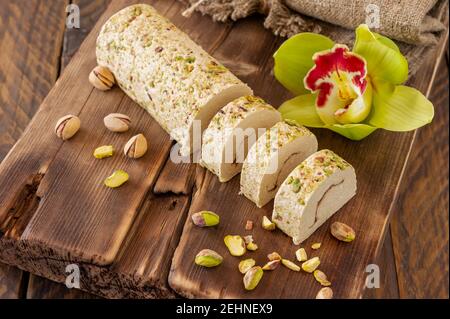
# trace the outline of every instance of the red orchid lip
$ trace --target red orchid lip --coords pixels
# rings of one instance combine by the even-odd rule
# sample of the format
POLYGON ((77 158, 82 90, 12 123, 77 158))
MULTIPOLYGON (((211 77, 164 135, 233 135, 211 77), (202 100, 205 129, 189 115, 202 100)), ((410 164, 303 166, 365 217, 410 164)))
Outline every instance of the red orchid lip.
POLYGON ((333 88, 334 84, 330 77, 333 72, 340 76, 340 72, 346 72, 352 76, 351 80, 354 85, 359 88, 361 94, 363 94, 367 85, 367 81, 365 78, 367 73, 366 62, 362 57, 350 51, 346 45, 336 45, 330 50, 316 53, 313 57, 313 59, 315 66, 309 71, 304 80, 305 87, 313 92, 319 91, 318 97, 316 102, 318 107, 323 107, 326 103, 327 99, 333 88))

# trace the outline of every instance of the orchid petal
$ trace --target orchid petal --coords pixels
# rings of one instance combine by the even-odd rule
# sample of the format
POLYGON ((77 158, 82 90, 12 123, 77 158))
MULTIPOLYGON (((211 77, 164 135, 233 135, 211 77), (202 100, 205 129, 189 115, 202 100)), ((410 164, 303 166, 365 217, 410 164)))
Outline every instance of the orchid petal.
POLYGON ((377 130, 377 127, 372 126, 367 124, 360 123, 358 124, 346 124, 342 125, 338 124, 331 125, 325 127, 339 134, 352 140, 358 141, 361 140, 377 130))
POLYGON ((377 36, 370 31, 367 25, 360 25, 356 30, 356 40, 354 45, 353 52, 357 53, 364 57, 367 62, 368 73, 373 82, 380 80, 388 81, 394 84, 400 84, 406 82, 408 75, 408 63, 405 57, 399 52, 398 47, 394 46, 393 42, 379 35, 377 36))
POLYGON ((383 44, 388 47, 396 51, 396 52, 400 52, 400 50, 396 43, 392 40, 389 38, 375 32, 372 32, 376 39, 383 44))
POLYGON ((335 45, 332 49, 316 53, 313 58, 315 64, 313 68, 309 71, 304 80, 306 88, 319 95, 316 101, 317 112, 322 121, 327 124, 359 122, 365 119, 370 111, 371 103, 365 103, 363 96, 368 83, 366 77, 366 61, 360 56, 352 52, 344 45, 335 45), (349 108, 353 105, 352 109, 349 113, 349 108), (354 119, 352 115, 357 115, 354 119))
POLYGON ((373 97, 373 93, 372 84, 368 83, 365 90, 364 94, 356 99, 346 108, 340 109, 335 113, 335 117, 338 122, 342 124, 360 123, 366 119, 369 114, 371 110, 372 101, 373 97))
POLYGON ((287 101, 282 104, 278 110, 280 111, 284 119, 292 120, 296 122, 301 125, 304 125, 310 127, 318 127, 316 128, 324 127, 324 124, 318 115, 316 111, 315 102, 318 95, 312 94, 305 94, 292 99, 287 101))
POLYGON ((392 131, 409 131, 425 125, 431 122, 434 116, 434 108, 432 103, 420 92, 413 88, 405 86, 396 86, 394 90, 385 92, 384 90, 378 91, 374 94, 374 102, 373 111, 368 122, 372 125, 392 131))
POLYGON ((322 35, 311 33, 302 33, 294 36, 284 42, 274 54, 275 65, 274 68, 274 75, 281 84, 293 93, 297 95, 309 93, 304 86, 303 80, 307 73, 314 65, 312 57, 317 52, 329 49, 333 47, 334 43, 331 39, 322 35))

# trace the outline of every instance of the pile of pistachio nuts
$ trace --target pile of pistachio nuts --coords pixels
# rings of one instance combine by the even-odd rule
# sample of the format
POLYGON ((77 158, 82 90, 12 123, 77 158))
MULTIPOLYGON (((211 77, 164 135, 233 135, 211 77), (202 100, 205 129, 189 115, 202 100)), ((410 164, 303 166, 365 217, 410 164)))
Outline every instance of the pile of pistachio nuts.
MULTIPOLYGON (((280 264, 293 271, 298 272, 302 271, 312 274, 316 280, 322 287, 316 295, 316 299, 329 299, 333 298, 333 292, 331 288, 331 282, 323 271, 318 269, 321 263, 320 258, 316 256, 309 258, 305 248, 300 248, 294 252, 296 257, 301 266, 290 260, 282 257, 278 252, 272 252, 267 256, 268 260, 266 264, 262 266, 257 266, 256 261, 252 258, 244 259, 240 261, 237 268, 243 276, 243 282, 245 290, 252 290, 256 288, 261 280, 265 272, 275 270, 280 264)), ((228 235, 224 237, 224 243, 231 255, 237 257, 241 257, 248 251, 254 251, 258 249, 258 245, 254 241, 252 236, 228 235)), ((223 257, 215 251, 210 249, 202 249, 195 257, 195 264, 200 266, 209 268, 219 266, 223 261, 223 257)), ((196 213, 191 216, 193 224, 199 227, 213 227, 218 225, 220 221, 220 216, 213 212, 204 210, 196 213)), ((330 227, 331 234, 337 239, 344 242, 352 242, 355 238, 355 231, 349 226, 340 222, 334 222, 330 227)), ((276 229, 275 225, 267 216, 263 216, 261 223, 261 227, 268 231, 272 231, 276 229)), ((252 230, 254 222, 249 219, 245 224, 245 230, 252 230)), ((321 243, 315 243, 311 245, 311 250, 316 251, 322 247, 321 243)))
MULTIPOLYGON (((64 141, 68 140, 75 136, 81 127, 81 122, 78 116, 70 114, 59 119, 56 124, 55 129, 56 135, 64 141)), ((92 71, 89 76, 90 83, 96 88, 102 91, 110 90, 115 84, 115 80, 113 75, 107 67, 97 66, 92 71)), ((147 151, 148 147, 148 142, 143 134, 137 134, 130 139, 125 145, 123 149, 124 155, 130 158, 135 159, 143 157, 147 151)), ((106 116, 103 121, 105 126, 109 131, 117 133, 123 133, 129 130, 131 123, 131 119, 126 115, 118 113, 113 113, 106 116)), ((104 184, 108 187, 115 188, 119 187, 129 180, 129 174, 122 170, 115 170, 113 174, 104 180, 104 184)), ((115 151, 113 145, 104 145, 94 149, 93 156, 98 159, 103 159, 113 156, 115 151)))

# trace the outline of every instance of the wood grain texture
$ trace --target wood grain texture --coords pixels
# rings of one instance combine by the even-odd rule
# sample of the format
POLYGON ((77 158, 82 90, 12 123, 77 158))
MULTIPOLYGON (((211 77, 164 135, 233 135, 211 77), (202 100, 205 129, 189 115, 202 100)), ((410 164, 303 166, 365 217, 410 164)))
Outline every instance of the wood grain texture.
POLYGON ((391 225, 396 264, 399 281, 400 298, 449 298, 448 268, 449 254, 449 217, 448 213, 449 201, 448 186, 449 164, 448 160, 449 152, 448 144, 449 138, 449 130, 448 65, 444 58, 440 65, 435 84, 431 93, 430 98, 434 104, 436 113, 432 124, 418 131, 410 161, 406 169, 405 178, 400 188, 398 201, 394 209, 394 215, 391 225))
POLYGON ((74 0, 70 3, 78 6, 80 10, 80 28, 67 28, 65 32, 64 41, 61 58, 61 67, 62 71, 66 67, 85 39, 106 9, 111 2, 111 0, 74 0))
MULTIPOLYGON (((357 196, 306 241, 303 246, 308 247, 315 242, 322 242, 324 248, 316 253, 322 260, 321 268, 332 280, 336 298, 359 298, 363 296, 366 276, 365 269, 368 264, 375 263, 381 250, 393 205, 414 137, 414 132, 404 133, 393 133, 380 130, 361 142, 352 142, 325 130, 314 130, 319 141, 319 147, 332 149, 355 166, 358 178, 358 189, 357 196), (358 240, 346 246, 331 239, 328 230, 330 223, 338 219, 353 226, 358 235, 358 240)), ((223 237, 232 234, 245 235, 244 226, 246 220, 253 220, 259 225, 263 215, 271 216, 271 204, 262 209, 256 209, 254 205, 244 198, 237 195, 239 188, 239 177, 226 184, 221 184, 208 172, 194 195, 189 215, 204 209, 215 211, 223 217, 219 228, 206 230, 196 228, 188 218, 173 260, 169 281, 174 290, 186 297, 227 298, 313 298, 320 288, 311 276, 295 273, 284 268, 277 270, 277 274, 267 273, 257 289, 251 292, 244 292, 241 278, 236 270, 240 258, 230 257, 223 243, 223 237), (205 269, 185 261, 194 259, 196 253, 205 248, 215 249, 226 258, 223 264, 215 270, 205 269), (236 276, 223 276, 223 272, 236 274, 236 276)), ((280 232, 269 233, 257 226, 252 233, 261 250, 245 255, 254 258, 258 264, 265 264, 267 253, 275 250, 287 258, 292 259, 297 248, 291 244, 289 239, 280 232)), ((285 91, 279 89, 269 81, 271 67, 270 58, 273 51, 268 49, 267 56, 254 54, 251 47, 244 50, 236 50, 242 55, 238 58, 245 64, 248 60, 257 57, 261 61, 253 63, 268 68, 259 70, 264 82, 251 84, 257 93, 262 92, 269 95, 264 98, 276 105, 281 97, 287 98, 285 91)), ((232 48, 225 44, 217 49, 217 55, 228 56, 236 52, 233 48, 242 48, 253 38, 264 38, 263 30, 252 26, 259 22, 248 18, 241 27, 249 32, 241 31, 239 23, 232 29, 228 38, 234 42, 232 48)), ((436 61, 441 59, 443 44, 442 42, 439 50, 423 67, 419 77, 412 79, 409 84, 428 94, 434 74, 436 61)), ((269 37, 264 47, 269 48, 277 45, 269 37)))
POLYGON ((26 286, 28 279, 28 274, 15 267, 2 264, 0 264, 0 299, 13 299, 22 298, 26 290, 26 286))
POLYGON ((82 291, 77 289, 68 289, 65 285, 54 282, 39 276, 31 275, 27 289, 26 296, 27 299, 95 299, 99 297, 82 291))
POLYGON ((155 184, 153 192, 156 194, 163 194, 167 193, 182 194, 187 195, 191 193, 194 185, 197 165, 190 163, 182 163, 176 164, 170 160, 167 160, 155 184))
MULTIPOLYGON (((49 258, 48 255, 53 252, 46 247, 38 244, 32 244, 7 238, 2 238, 0 245, 2 249, 0 257, 4 262, 16 265, 22 269, 57 282, 65 282, 66 278, 65 268, 69 264, 75 263, 79 266, 80 272, 81 289, 97 295, 109 298, 173 298, 177 296, 169 287, 167 281, 171 258, 181 235, 181 230, 186 218, 189 205, 189 197, 169 195, 154 196, 150 195, 144 202, 139 215, 135 222, 114 263, 108 266, 101 266, 87 262, 79 262, 57 258, 49 258)), ((47 287, 49 283, 37 281, 37 287, 31 287, 33 296, 42 294, 41 286, 47 287)), ((58 291, 67 291, 61 286, 58 291)))
MULTIPOLYGON (((59 61, 64 31, 65 15, 64 10, 69 0, 59 0, 50 2, 35 0, 19 0, 15 1, 0 1, 0 62, 0 119, 0 162, 4 158, 22 133, 44 98, 55 83, 59 70, 59 61)), ((0 298, 18 298, 24 295, 22 290, 26 289, 26 283, 28 276, 17 269, 0 264, 0 298)))
MULTIPOLYGON (((79 29, 75 28, 65 28, 64 39, 62 46, 62 51, 60 61, 60 72, 61 74, 82 43, 85 38, 94 26, 100 16, 106 9, 111 0, 97 0, 93 1, 87 0, 76 0, 71 2, 79 7, 80 11, 80 20, 81 24, 79 29)), ((74 289, 69 289, 64 285, 56 283, 42 277, 39 277, 31 274, 26 294, 26 298, 37 299, 64 298, 65 299, 78 299, 93 298, 96 296, 74 289)))
POLYGON ((395 257, 392 244, 391 228, 387 232, 383 247, 375 264, 379 266, 380 272, 380 287, 376 288, 366 289, 364 295, 364 299, 398 299, 399 297, 398 278, 395 263, 395 257))

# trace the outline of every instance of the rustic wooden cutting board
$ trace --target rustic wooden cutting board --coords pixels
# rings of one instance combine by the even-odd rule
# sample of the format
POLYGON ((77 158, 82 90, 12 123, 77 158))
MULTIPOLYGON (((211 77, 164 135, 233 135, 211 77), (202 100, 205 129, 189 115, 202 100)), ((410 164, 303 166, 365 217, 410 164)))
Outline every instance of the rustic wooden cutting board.
MULTIPOLYGON (((94 90, 86 79, 95 64, 95 41, 101 25, 114 13, 126 6, 139 1, 121 0, 114 1, 99 21, 42 105, 22 137, 0 166, 0 260, 56 281, 65 282, 67 264, 77 263, 81 270, 81 289, 110 298, 131 297, 145 298, 185 296, 190 297, 267 298, 311 298, 321 288, 311 275, 293 272, 281 267, 272 273, 266 273, 259 287, 253 292, 244 292, 241 276, 237 270, 238 258, 229 256, 223 243, 223 236, 230 234, 252 234, 260 247, 259 251, 246 254, 263 264, 268 253, 276 251, 293 260, 296 247, 279 231, 271 233, 260 229, 262 215, 271 215, 271 203, 261 210, 238 194, 239 176, 224 184, 209 173, 193 164, 174 164, 168 159, 171 143, 168 136, 151 117, 116 88, 106 93, 94 90), (140 161, 129 160, 119 154, 101 161, 92 158, 92 151, 100 145, 113 144, 119 153, 124 144, 131 136, 143 132, 150 141, 149 152, 140 161), (52 131, 57 119, 68 113, 79 115, 83 128, 71 141, 61 142, 52 131), (127 113, 133 120, 132 130, 124 135, 107 132, 102 123, 103 117, 112 112, 127 113), (216 269, 203 269, 192 264, 195 253, 204 248, 215 249, 225 257, 224 263, 216 269), (216 211, 223 219, 218 228, 199 229, 192 226, 189 214, 204 209, 216 211), (113 171, 120 168, 126 170, 131 176, 131 181, 116 191, 104 188, 101 181, 113 171), (251 233, 243 230, 247 219, 255 221, 256 227, 251 233)), ((358 194, 332 219, 350 223, 357 232, 357 240, 350 244, 337 243, 328 233, 329 221, 304 244, 309 254, 321 256, 321 269, 331 278, 336 298, 361 297, 364 287, 366 266, 376 261, 402 174, 415 133, 398 134, 379 131, 360 143, 352 142, 328 131, 316 130, 320 148, 330 148, 354 165, 358 176, 358 194), (314 253, 308 248, 312 242, 322 242, 322 248, 314 253)), ((267 101, 277 106, 290 96, 272 77, 272 54, 283 41, 262 28, 258 17, 234 24, 215 24, 208 17, 183 18, 180 13, 185 8, 177 1, 147 1, 227 66, 267 101)), ((423 67, 417 78, 411 79, 410 84, 427 93, 431 85, 436 64, 442 53, 440 49, 423 67)))

